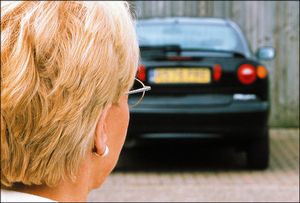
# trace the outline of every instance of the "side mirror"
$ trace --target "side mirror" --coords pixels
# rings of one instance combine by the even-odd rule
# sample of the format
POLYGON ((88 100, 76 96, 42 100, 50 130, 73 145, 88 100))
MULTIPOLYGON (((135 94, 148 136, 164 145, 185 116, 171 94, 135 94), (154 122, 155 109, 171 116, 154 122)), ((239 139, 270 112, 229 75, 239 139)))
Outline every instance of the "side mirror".
POLYGON ((272 47, 262 47, 258 49, 256 53, 256 57, 260 60, 271 60, 275 58, 275 49, 272 47))

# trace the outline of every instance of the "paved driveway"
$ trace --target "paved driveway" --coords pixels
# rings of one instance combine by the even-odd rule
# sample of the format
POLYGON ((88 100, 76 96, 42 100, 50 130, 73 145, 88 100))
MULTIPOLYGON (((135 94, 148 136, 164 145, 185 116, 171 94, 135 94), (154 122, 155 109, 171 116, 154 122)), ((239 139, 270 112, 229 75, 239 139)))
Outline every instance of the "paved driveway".
POLYGON ((271 156, 269 169, 262 171, 250 171, 244 167, 246 157, 242 154, 237 154, 225 149, 219 150, 198 151, 193 153, 186 152, 178 154, 163 151, 149 152, 123 152, 120 161, 120 169, 114 171, 102 187, 92 192, 89 197, 88 201, 102 201, 106 202, 113 201, 129 202, 140 201, 173 201, 182 202, 187 201, 208 202, 212 201, 219 202, 224 201, 231 202, 236 201, 240 202, 251 201, 280 201, 294 201, 299 202, 299 129, 272 129, 270 134, 271 138, 271 156))

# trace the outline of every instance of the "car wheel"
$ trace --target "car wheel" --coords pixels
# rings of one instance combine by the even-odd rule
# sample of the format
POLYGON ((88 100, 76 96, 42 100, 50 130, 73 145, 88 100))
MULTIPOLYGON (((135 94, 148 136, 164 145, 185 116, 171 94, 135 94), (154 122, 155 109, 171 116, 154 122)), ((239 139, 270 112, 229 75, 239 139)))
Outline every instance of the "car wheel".
POLYGON ((268 167, 269 163, 269 131, 267 127, 260 132, 259 131, 259 136, 258 136, 254 139, 252 141, 248 147, 247 150, 247 159, 248 167, 252 169, 265 169, 268 167))

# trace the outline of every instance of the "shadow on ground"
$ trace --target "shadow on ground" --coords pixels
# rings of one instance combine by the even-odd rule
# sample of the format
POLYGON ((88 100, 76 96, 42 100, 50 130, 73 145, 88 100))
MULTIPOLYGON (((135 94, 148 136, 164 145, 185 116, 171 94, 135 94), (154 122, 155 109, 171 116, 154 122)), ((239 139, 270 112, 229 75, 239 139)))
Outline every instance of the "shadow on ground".
POLYGON ((187 171, 216 170, 221 170, 225 169, 236 170, 246 169, 246 154, 241 152, 236 152, 233 148, 227 147, 217 147, 211 146, 199 149, 199 147, 191 145, 182 146, 170 145, 162 147, 143 147, 131 149, 123 149, 117 166, 115 170, 118 171, 141 171, 145 172, 162 171, 172 171, 176 172, 187 171))

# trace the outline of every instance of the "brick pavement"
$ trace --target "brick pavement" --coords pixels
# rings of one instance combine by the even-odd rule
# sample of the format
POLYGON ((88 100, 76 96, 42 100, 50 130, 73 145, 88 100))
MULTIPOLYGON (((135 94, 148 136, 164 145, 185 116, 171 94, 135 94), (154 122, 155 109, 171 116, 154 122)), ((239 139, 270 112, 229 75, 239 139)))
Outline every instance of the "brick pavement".
MULTIPOLYGON (((267 170, 261 171, 252 171, 244 168, 239 165, 231 165, 227 163, 234 161, 234 156, 230 156, 229 161, 224 161, 223 158, 215 159, 212 163, 205 160, 203 165, 193 165, 189 164, 185 167, 172 166, 160 167, 164 163, 150 163, 155 166, 149 169, 146 163, 143 168, 130 170, 118 170, 112 173, 102 187, 92 192, 89 197, 88 201, 102 201, 106 202, 113 201, 129 202, 140 201, 175 201, 184 202, 188 201, 207 202, 219 202, 223 201, 232 202, 247 202, 251 201, 260 202, 276 201, 280 202, 291 201, 299 202, 299 129, 273 129, 270 131, 271 141, 271 153, 270 166, 267 170)), ((236 162, 243 162, 243 158, 239 157, 236 162)))

